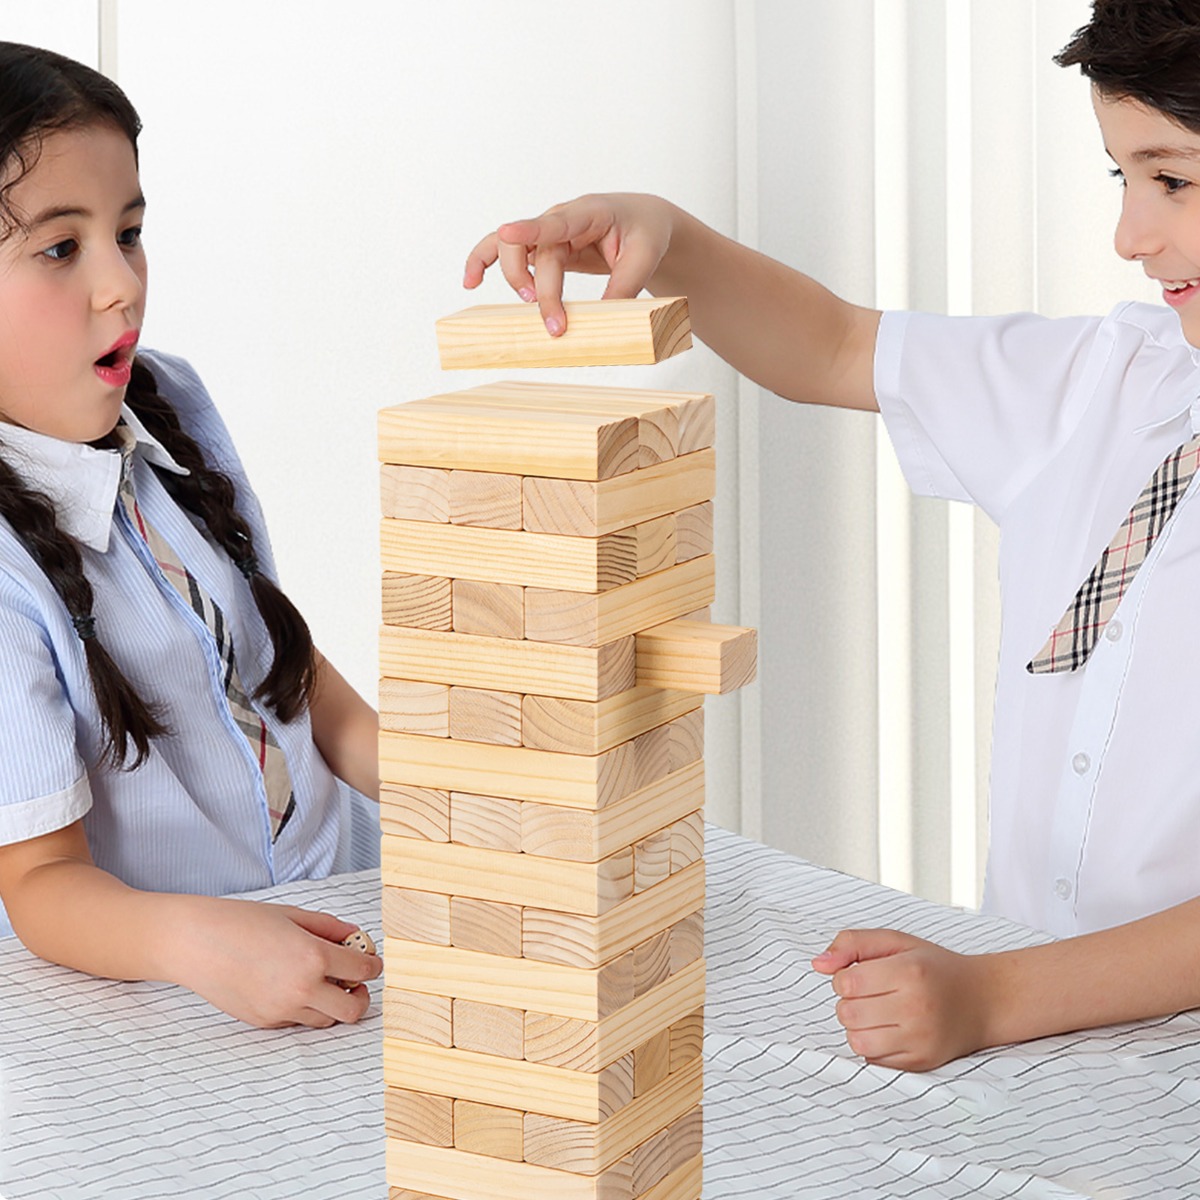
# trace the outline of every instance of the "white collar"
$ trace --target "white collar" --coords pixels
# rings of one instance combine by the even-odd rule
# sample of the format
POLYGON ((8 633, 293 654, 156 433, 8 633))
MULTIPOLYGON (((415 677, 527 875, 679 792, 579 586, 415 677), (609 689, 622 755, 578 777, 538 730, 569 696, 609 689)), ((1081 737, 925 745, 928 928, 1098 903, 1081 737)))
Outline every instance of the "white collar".
MULTIPOLYGON (((47 496, 55 505, 59 528, 77 540, 103 553, 108 547, 114 508, 121 477, 122 453, 115 449, 98 449, 87 444, 67 441, 11 424, 0 424, 0 452, 26 484, 47 496)), ((153 464, 177 474, 190 473, 177 464, 158 440, 153 437, 127 404, 122 406, 121 419, 136 440, 133 452, 153 464)))

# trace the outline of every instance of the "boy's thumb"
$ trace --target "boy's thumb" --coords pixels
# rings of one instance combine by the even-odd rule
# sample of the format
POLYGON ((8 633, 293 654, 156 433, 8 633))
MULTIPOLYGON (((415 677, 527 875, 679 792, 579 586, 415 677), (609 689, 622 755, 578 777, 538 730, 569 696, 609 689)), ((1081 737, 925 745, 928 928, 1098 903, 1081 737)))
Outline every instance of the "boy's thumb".
POLYGON ((908 935, 887 929, 841 931, 826 950, 812 960, 812 966, 817 972, 831 975, 854 963, 887 956, 908 949, 914 940, 908 935))

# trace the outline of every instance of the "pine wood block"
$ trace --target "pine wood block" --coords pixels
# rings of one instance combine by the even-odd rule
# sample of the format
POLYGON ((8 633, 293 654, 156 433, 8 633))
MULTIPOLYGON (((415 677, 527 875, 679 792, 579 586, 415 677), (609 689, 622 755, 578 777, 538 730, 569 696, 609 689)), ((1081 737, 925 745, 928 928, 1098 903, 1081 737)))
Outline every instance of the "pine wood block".
POLYGON ((634 893, 641 892, 665 880, 670 873, 671 833, 669 827, 657 831, 634 844, 634 893))
POLYGON ((632 742, 636 771, 640 779, 649 780, 659 779, 702 758, 704 749, 703 730, 704 709, 698 707, 685 714, 638 736, 632 742))
POLYGON ((521 742, 527 747, 575 754, 596 755, 700 707, 704 701, 702 695, 641 686, 595 702, 529 695, 523 698, 521 742))
POLYGON ((384 625, 380 631, 380 669, 383 676, 584 700, 601 700, 636 686, 636 666, 633 637, 596 647, 560 645, 384 625))
POLYGON ((390 986, 385 987, 382 1006, 385 1037, 401 1039, 410 1042, 449 1048, 452 1044, 452 1000, 447 996, 417 992, 390 986))
POLYGON ((703 813, 695 812, 673 823, 671 831, 671 869, 672 873, 682 870, 703 858, 704 850, 704 830, 703 813))
POLYGON ((686 298, 648 298, 565 302, 567 329, 558 338, 549 335, 536 305, 516 304, 474 306, 436 321, 440 361, 443 370, 463 368, 654 364, 690 348, 691 340, 686 298))
POLYGON ((663 1129, 636 1148, 631 1155, 632 1171, 632 1185, 634 1197, 639 1197, 657 1184, 669 1174, 670 1160, 669 1128, 663 1129))
MULTIPOLYGON (((524 1009, 532 998, 549 1014, 597 1022, 634 1001, 632 952, 595 969, 571 967, 414 942, 385 938, 389 976, 402 980, 409 991, 524 1009)), ((695 1009, 697 1001, 692 1001, 687 1010, 695 1009)))
POLYGON ((675 513, 676 535, 676 562, 685 562, 704 555, 714 553, 714 508, 711 500, 684 509, 675 513))
POLYGON ((697 810, 704 802, 704 763, 694 762, 594 812, 561 806, 526 802, 521 807, 521 848, 523 853, 586 862, 596 862, 632 845, 654 831, 661 822, 673 823, 697 810))
POLYGON ((409 402, 381 410, 378 417, 379 460, 423 466, 598 481, 636 469, 639 462, 639 424, 637 416, 624 413, 607 414, 572 410, 514 410, 511 405, 489 403, 465 392, 409 402))
POLYGON ((428 1193, 414 1191, 407 1188, 395 1187, 390 1187, 388 1194, 388 1200, 447 1200, 447 1198, 432 1196, 428 1193))
POLYGON ((702 1057, 704 1032, 702 1008, 675 1022, 670 1027, 670 1070, 673 1074, 687 1064, 702 1057))
POLYGON ((667 980, 671 974, 670 943, 670 929, 663 930, 636 946, 634 950, 634 991, 635 997, 646 994, 667 980))
POLYGON ((647 576, 675 565, 677 558, 676 523, 674 513, 639 524, 634 527, 636 537, 637 559, 637 577, 647 576))
POLYGON ((673 1122, 667 1128, 671 1170, 675 1170, 699 1156, 702 1150, 703 1132, 702 1108, 698 1106, 673 1122))
POLYGON ((457 948, 511 957, 521 957, 521 906, 457 896, 450 898, 450 943, 457 948))
POLYGON ((616 1200, 633 1200, 631 1162, 618 1163, 602 1176, 584 1176, 460 1150, 426 1146, 388 1138, 386 1149, 386 1168, 388 1181, 402 1179, 406 1185, 433 1192, 447 1200, 616 1200))
POLYGON ((521 744, 522 716, 522 696, 516 693, 456 686, 449 689, 448 700, 448 722, 449 736, 457 739, 501 745, 517 746, 521 744))
POLYGON ((451 518, 450 487, 450 472, 435 468, 418 467, 383 463, 380 472, 381 513, 385 516, 433 522, 448 522, 451 518))
MULTIPOLYGON (((531 586, 525 590, 525 636, 532 641, 587 646, 601 646, 676 619, 665 615, 688 612, 711 603, 715 597, 715 559, 711 556, 706 556, 667 569, 595 595, 531 586)), ((676 690, 698 690, 681 687, 676 690)))
POLYGON ((447 1097, 390 1087, 385 1089, 384 1104, 385 1125, 388 1136, 421 1143, 446 1147, 454 1145, 453 1100, 447 1097))
POLYGON ((449 473, 449 519, 451 523, 514 530, 522 530, 522 494, 521 477, 509 474, 473 471, 454 470, 449 473))
POLYGON ((670 972, 674 974, 704 955, 704 916, 703 911, 698 911, 670 927, 670 972))
POLYGON ((490 1003, 456 998, 453 1002, 453 1045, 458 1048, 515 1059, 524 1059, 524 1010, 490 1003))
POLYGON ((447 841, 449 837, 449 811, 450 797, 447 791, 396 784, 383 784, 380 791, 380 818, 382 830, 387 833, 436 841, 447 841))
POLYGON ((689 514, 686 524, 689 547, 695 542, 693 531, 698 518, 697 514, 716 493, 716 453, 710 448, 680 456, 655 466, 642 468, 610 479, 594 482, 532 476, 523 479, 523 523, 528 531, 578 536, 597 537, 672 514, 689 514))
POLYGON ((630 950, 703 906, 705 878, 704 863, 698 863, 671 876, 664 882, 623 902, 599 917, 588 917, 545 908, 527 907, 522 912, 523 955, 526 959, 580 966, 598 966, 630 950))
POLYGON ((575 1070, 598 1071, 628 1055, 655 1035, 681 1021, 703 1003, 705 983, 705 964, 698 961, 599 1020, 573 1018, 563 1014, 530 1009, 525 1014, 524 1046, 526 1059, 575 1070))
POLYGON ((389 571, 384 573, 382 581, 382 620, 386 625, 404 626, 448 632, 452 627, 451 596, 451 579, 389 571))
POLYGON ((384 1077, 386 1085, 430 1092, 579 1122, 597 1123, 625 1108, 633 1099, 632 1054, 599 1072, 583 1072, 464 1050, 427 1045, 385 1037, 383 1043, 384 1077))
POLYGON ((633 529, 587 538, 480 527, 383 518, 380 529, 382 566, 386 570, 564 590, 569 592, 598 593, 632 581, 637 577, 638 557, 637 536, 633 529))
POLYGON ((384 935, 441 945, 451 945, 451 897, 433 892, 415 890, 407 887, 385 886, 383 890, 382 913, 384 935))
POLYGON ((637 634, 637 678, 639 684, 715 694, 724 694, 750 683, 756 675, 757 633, 754 629, 676 620, 637 634))
POLYGON ((379 683, 379 724, 382 729, 442 737, 450 736, 450 688, 444 684, 384 678, 379 683))
POLYGON ((665 1027, 634 1050, 634 1097, 643 1095, 668 1077, 670 1058, 670 1031, 665 1027))
POLYGON ((658 1184, 634 1199, 636 1200, 700 1200, 702 1193, 702 1156, 698 1154, 694 1158, 676 1168, 658 1184))
POLYGON ((450 841, 457 844, 516 853, 520 851, 521 806, 519 802, 511 799, 455 791, 450 793, 450 841))
POLYGON ((458 1149, 481 1155, 519 1162, 523 1160, 523 1111, 465 1100, 455 1100, 453 1104, 453 1143, 458 1149))
POLYGON ((626 1158, 646 1139, 647 1129, 670 1128, 671 1123, 692 1110, 702 1099, 702 1063, 698 1058, 607 1119, 593 1124, 547 1116, 531 1111, 525 1117, 525 1161, 572 1172, 595 1174, 626 1158))
POLYGON ((454 580, 452 584, 452 621, 455 632, 479 635, 486 637, 520 639, 524 638, 524 589, 521 585, 477 582, 472 580, 454 580))

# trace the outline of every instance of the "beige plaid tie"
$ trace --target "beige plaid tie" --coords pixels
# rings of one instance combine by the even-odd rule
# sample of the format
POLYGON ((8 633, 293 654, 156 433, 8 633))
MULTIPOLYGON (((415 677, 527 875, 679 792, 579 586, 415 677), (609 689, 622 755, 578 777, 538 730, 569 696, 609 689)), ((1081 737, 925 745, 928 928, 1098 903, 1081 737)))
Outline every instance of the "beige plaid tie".
POLYGON ((1086 581, 1082 584, 1060 622, 1026 669, 1033 674, 1072 671, 1085 664, 1101 633, 1200 466, 1200 436, 1194 437, 1167 456, 1149 481, 1086 581))
POLYGON ((121 444, 122 465, 118 495, 135 528, 140 533, 165 576, 203 622, 215 639, 224 677, 225 691, 231 714, 246 737, 263 773, 273 841, 278 835, 294 810, 294 794, 284 754, 247 696, 237 672, 231 635, 222 611, 182 563, 167 542, 143 516, 137 503, 132 480, 132 452, 137 440, 127 426, 119 425, 114 431, 121 444))

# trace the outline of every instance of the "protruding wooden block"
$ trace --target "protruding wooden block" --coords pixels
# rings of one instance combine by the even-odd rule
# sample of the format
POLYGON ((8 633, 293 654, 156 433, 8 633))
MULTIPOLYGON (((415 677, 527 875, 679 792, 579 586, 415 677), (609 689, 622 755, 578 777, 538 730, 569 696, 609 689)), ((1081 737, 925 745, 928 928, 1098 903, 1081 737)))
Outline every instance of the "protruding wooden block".
POLYGON ((438 320, 436 324, 441 367, 445 370, 460 368, 631 365, 656 363, 690 348, 691 341, 686 298, 639 298, 633 299, 565 302, 567 330, 557 338, 549 335, 536 305, 514 304, 474 306, 438 320))
POLYGON ((443 737, 450 736, 450 688, 446 685, 434 683, 384 678, 379 683, 379 722, 381 729, 443 737))
POLYGON ((510 957, 522 957, 521 906, 456 896, 450 899, 450 941, 454 947, 510 957))
POLYGON ((380 475, 381 487, 381 512, 384 516, 432 522, 448 522, 450 518, 450 473, 442 469, 399 465, 386 463, 381 465, 380 475))
POLYGON ((426 1144, 446 1147, 454 1145, 453 1100, 447 1097, 390 1087, 385 1089, 384 1106, 385 1125, 388 1136, 426 1144))
POLYGON ((752 629, 677 620, 637 634, 637 676, 639 685, 658 686, 710 694, 724 694, 750 683, 756 675, 757 631, 752 629))
POLYGON ((485 1156, 519 1162, 523 1160, 523 1111, 465 1100, 455 1100, 453 1104, 453 1143, 458 1149, 485 1156))
POLYGON ((452 619, 455 632, 497 638, 524 639, 524 588, 518 585, 490 583, 459 579, 452 582, 452 619))
POLYGON ((522 530, 522 482, 520 476, 488 472, 454 470, 449 473, 449 519, 451 523, 514 530, 522 530))
POLYGON ((395 987, 385 987, 382 1009, 385 1037, 402 1039, 409 1042, 445 1047, 452 1046, 452 999, 446 996, 410 991, 395 987))
POLYGON ((522 736, 522 695, 515 693, 455 686, 449 689, 448 710, 449 736, 457 739, 512 746, 520 745, 522 736))
POLYGON ((681 563, 714 552, 714 508, 711 500, 684 509, 676 513, 676 561, 681 563))
POLYGON ((453 1044, 457 1048, 514 1059, 524 1059, 524 1012, 520 1009, 478 1001, 456 998, 453 1002, 453 1044))
POLYGON ((451 945, 450 908, 450 897, 434 892, 414 890, 405 886, 384 886, 382 905, 383 928, 385 935, 442 945, 451 945))
POLYGON ((389 571, 384 574, 382 582, 382 619, 385 624, 434 630, 449 631, 452 627, 451 598, 451 579, 389 571))
POLYGON ((703 1050, 704 1027, 703 1022, 703 1009, 701 1008, 670 1025, 671 1044, 670 1057, 670 1072, 675 1073, 687 1064, 701 1058, 703 1050))
POLYGON ((634 893, 641 892, 665 880, 670 873, 671 833, 669 827, 655 832, 634 844, 634 893))
POLYGON ((380 815, 381 827, 385 833, 436 841, 449 841, 449 791, 398 784, 382 784, 380 792, 380 815))
POLYGON ((670 1029, 665 1027, 634 1050, 634 1097, 643 1095, 668 1077, 670 1060, 670 1029))

